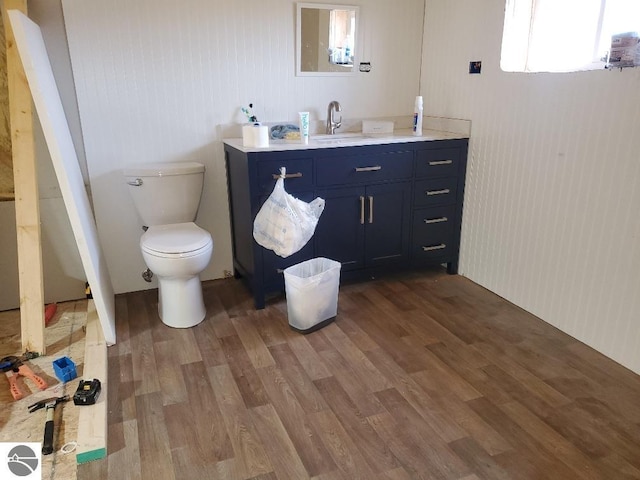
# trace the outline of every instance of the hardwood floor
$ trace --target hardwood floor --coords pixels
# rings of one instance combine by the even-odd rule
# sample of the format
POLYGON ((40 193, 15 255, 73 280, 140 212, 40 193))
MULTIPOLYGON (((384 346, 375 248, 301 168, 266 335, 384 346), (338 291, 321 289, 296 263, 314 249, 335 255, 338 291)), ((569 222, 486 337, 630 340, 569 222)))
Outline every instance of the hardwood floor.
POLYGON ((238 280, 228 279, 204 283, 208 319, 193 329, 179 330, 163 326, 156 313, 157 291, 139 292, 116 297, 118 344, 109 348, 109 423, 107 460, 78 466, 78 479, 336 479, 604 479, 609 480, 640 479, 640 377, 572 338, 464 278, 437 270, 340 287, 338 320, 319 331, 304 336, 288 328, 285 297, 269 301, 266 310, 254 311, 249 293, 238 280))

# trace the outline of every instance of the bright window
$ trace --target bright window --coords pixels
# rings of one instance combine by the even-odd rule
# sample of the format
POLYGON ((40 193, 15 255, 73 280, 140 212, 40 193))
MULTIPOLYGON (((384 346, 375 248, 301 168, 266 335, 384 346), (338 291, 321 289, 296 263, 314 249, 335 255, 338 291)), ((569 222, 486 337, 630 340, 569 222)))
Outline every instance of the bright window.
POLYGON ((606 57, 611 44, 611 35, 620 33, 640 31, 640 0, 506 0, 505 15, 501 61, 501 68, 506 71, 531 72, 547 71, 552 72, 574 71, 603 68, 605 63, 602 59, 606 57))

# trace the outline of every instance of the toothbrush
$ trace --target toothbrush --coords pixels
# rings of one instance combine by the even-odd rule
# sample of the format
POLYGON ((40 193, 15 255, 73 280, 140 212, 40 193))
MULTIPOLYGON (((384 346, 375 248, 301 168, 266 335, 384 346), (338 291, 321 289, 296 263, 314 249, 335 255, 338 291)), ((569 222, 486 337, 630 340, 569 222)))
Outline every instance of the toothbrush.
POLYGON ((257 117, 253 114, 252 109, 253 109, 253 105, 251 102, 249 105, 249 109, 248 109, 244 107, 241 108, 242 112, 246 115, 249 122, 254 123, 258 122, 257 117))

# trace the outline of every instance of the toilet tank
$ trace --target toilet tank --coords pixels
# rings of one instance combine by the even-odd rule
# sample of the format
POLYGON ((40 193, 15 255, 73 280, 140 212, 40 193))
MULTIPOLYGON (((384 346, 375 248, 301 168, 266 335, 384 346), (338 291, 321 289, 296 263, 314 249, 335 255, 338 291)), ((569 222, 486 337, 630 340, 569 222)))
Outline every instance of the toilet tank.
POLYGON ((123 171, 128 187, 136 208, 145 226, 163 225, 177 223, 193 222, 196 217, 202 193, 205 168, 203 164, 192 162, 183 162, 179 163, 160 163, 144 164, 128 168, 123 171))

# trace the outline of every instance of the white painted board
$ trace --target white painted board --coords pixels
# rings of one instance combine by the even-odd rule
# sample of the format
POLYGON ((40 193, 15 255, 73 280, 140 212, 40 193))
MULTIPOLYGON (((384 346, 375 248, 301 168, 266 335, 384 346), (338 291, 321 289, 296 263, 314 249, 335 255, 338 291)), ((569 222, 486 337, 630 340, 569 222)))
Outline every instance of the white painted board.
POLYGON ((105 340, 110 346, 116 342, 115 327, 115 308, 114 291, 103 254, 99 244, 96 226, 71 136, 40 28, 26 16, 17 10, 9 10, 8 14, 10 19, 19 53, 52 160, 87 279, 90 285, 105 340))

